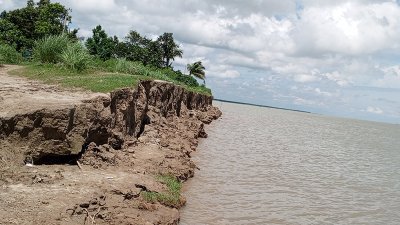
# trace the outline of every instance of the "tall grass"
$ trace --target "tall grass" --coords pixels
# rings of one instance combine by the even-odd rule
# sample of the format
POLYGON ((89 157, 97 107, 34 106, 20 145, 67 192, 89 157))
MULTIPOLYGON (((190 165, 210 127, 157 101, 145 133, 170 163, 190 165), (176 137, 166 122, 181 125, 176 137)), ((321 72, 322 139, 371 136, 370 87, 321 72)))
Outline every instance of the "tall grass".
POLYGON ((55 36, 49 36, 45 38, 36 41, 34 46, 33 55, 34 59, 43 63, 57 63, 61 62, 62 58, 62 53, 67 49, 69 44, 71 44, 71 42, 67 36, 63 35, 59 35, 55 36))
POLYGON ((85 47, 80 43, 69 43, 67 47, 61 54, 61 61, 65 67, 66 66, 69 69, 80 72, 88 68, 91 62, 91 56, 85 47))
POLYGON ((125 59, 119 59, 116 61, 115 70, 115 71, 121 73, 136 74, 137 72, 137 68, 133 62, 128 61, 125 59))
POLYGON ((22 62, 22 55, 13 47, 9 45, 2 44, 1 46, 0 44, 0 64, 6 64, 4 63, 13 64, 17 64, 21 62, 22 62))

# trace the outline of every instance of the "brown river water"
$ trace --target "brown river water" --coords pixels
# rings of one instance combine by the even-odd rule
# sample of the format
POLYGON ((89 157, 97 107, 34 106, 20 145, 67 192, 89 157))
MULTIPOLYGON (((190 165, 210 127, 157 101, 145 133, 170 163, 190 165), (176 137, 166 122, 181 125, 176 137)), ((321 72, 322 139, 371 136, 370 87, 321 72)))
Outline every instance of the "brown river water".
POLYGON ((199 168, 194 177, 185 184, 184 193, 188 201, 181 214, 181 225, 226 224, 233 225, 254 224, 359 224, 400 225, 400 125, 395 125, 329 117, 317 115, 229 103, 214 102, 223 112, 223 117, 206 128, 209 138, 202 140, 193 158, 199 168))

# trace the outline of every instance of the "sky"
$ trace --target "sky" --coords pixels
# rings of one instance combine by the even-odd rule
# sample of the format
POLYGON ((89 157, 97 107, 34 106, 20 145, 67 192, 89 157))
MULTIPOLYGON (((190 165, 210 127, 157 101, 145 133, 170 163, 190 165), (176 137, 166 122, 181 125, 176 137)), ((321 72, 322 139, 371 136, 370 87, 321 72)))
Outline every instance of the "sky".
MULTIPOLYGON (((79 36, 89 37, 93 28, 99 24, 110 34, 123 38, 131 30, 135 30, 151 38, 155 38, 165 32, 172 32, 184 53, 183 57, 175 60, 174 67, 185 71, 186 64, 201 60, 206 68, 207 86, 213 89, 214 98, 302 110, 328 115, 394 123, 400 124, 400 0, 224 0, 60 0, 56 1, 72 9, 72 21, 71 28, 80 28, 79 36)), ((26 4, 25 0, 0 0, 0 11, 18 8, 26 4)))

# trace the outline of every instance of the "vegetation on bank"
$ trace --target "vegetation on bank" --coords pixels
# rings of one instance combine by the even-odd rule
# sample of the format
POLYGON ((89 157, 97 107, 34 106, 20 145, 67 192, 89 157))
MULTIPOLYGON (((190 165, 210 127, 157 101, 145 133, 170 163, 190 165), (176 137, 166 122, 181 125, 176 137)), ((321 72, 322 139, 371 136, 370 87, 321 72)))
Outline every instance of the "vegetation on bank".
POLYGON ((201 86, 194 77, 205 80, 205 69, 200 61, 187 65, 188 75, 174 69, 171 63, 178 57, 182 57, 183 52, 175 41, 172 33, 164 33, 156 39, 150 39, 134 31, 130 31, 123 41, 119 40, 116 36, 110 37, 99 24, 93 30, 92 36, 85 41, 76 37, 78 29, 68 30, 68 25, 71 21, 70 10, 58 3, 52 3, 48 0, 41 0, 37 3, 31 0, 27 0, 27 7, 7 12, 5 11, 0 14, 0 64, 21 64, 26 66, 12 73, 47 82, 59 84, 68 87, 77 87, 100 92, 108 92, 117 88, 132 87, 136 85, 139 80, 148 79, 156 79, 168 81, 182 86, 191 91, 211 95, 211 90, 205 87, 205 81, 201 86))
POLYGON ((168 190, 165 193, 151 192, 150 191, 142 192, 142 197, 147 201, 153 203, 158 202, 164 205, 177 208, 182 205, 181 202, 181 196, 180 194, 182 186, 181 182, 177 180, 174 176, 168 175, 160 175, 156 177, 158 181, 166 185, 168 190))

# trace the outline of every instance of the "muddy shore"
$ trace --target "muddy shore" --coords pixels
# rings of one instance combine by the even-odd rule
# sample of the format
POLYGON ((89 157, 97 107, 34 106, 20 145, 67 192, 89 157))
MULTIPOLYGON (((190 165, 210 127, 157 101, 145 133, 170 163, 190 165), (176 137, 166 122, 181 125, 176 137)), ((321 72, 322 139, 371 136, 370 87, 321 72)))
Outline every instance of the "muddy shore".
POLYGON ((198 139, 207 137, 203 127, 219 117, 222 113, 212 105, 212 97, 189 92, 178 86, 163 81, 143 81, 134 89, 125 89, 114 91, 110 95, 63 90, 56 86, 52 86, 8 75, 7 71, 14 68, 8 66, 0 70, 0 224, 179 224, 179 209, 186 202, 182 195, 178 204, 170 205, 158 202, 150 202, 144 199, 141 193, 145 191, 161 193, 167 191, 167 185, 157 179, 158 174, 169 174, 183 182, 192 177, 197 167, 190 159, 191 153, 196 150, 198 139))

